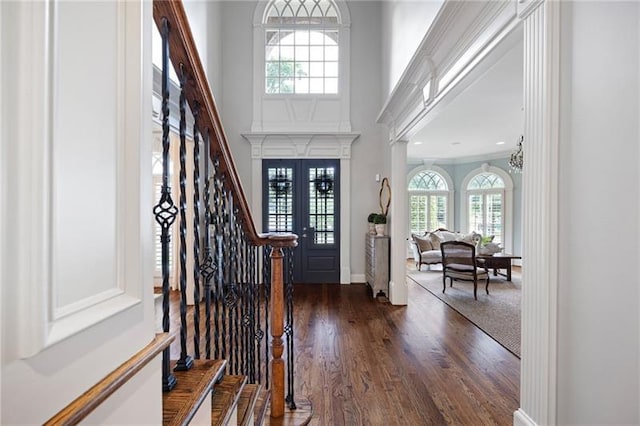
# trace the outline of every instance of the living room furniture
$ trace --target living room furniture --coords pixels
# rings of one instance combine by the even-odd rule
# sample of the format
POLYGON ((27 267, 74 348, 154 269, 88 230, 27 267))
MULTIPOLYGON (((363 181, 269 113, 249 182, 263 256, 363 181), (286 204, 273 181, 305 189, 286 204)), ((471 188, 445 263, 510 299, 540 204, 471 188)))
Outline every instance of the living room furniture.
POLYGON ((477 299, 477 286, 478 280, 486 279, 486 291, 489 295, 488 288, 490 279, 488 271, 486 266, 480 267, 476 265, 483 263, 481 259, 476 259, 475 252, 475 245, 460 241, 443 242, 440 246, 442 258, 443 270, 443 294, 446 289, 446 278, 450 278, 450 286, 452 286, 454 280, 474 281, 474 299, 477 299))
POLYGON ((440 243, 448 241, 462 241, 476 245, 480 241, 481 235, 474 232, 463 234, 459 232, 452 232, 442 228, 430 232, 426 232, 422 235, 413 234, 410 243, 417 270, 421 270, 421 265, 425 264, 428 265, 442 263, 442 257, 440 247, 440 243))
POLYGON ((481 261, 485 267, 489 269, 493 269, 493 275, 496 276, 500 275, 506 277, 506 281, 511 281, 512 273, 512 259, 521 259, 521 256, 515 256, 510 254, 502 253, 497 253, 492 255, 477 255, 476 259, 481 261), (506 273, 504 274, 498 271, 501 269, 505 269, 506 273))
POLYGON ((381 293, 388 295, 389 274, 390 266, 389 268, 390 258, 389 254, 390 246, 390 236, 379 236, 370 234, 366 234, 365 243, 365 271, 366 281, 372 291, 373 297, 377 296, 381 293))

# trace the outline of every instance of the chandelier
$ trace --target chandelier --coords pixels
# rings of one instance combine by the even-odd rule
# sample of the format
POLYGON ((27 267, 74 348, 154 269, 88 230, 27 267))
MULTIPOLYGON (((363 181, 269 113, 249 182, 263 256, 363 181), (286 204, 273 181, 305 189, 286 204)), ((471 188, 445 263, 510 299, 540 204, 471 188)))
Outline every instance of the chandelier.
POLYGON ((518 143, 517 150, 511 154, 509 161, 509 166, 511 171, 517 173, 521 173, 523 166, 523 150, 522 146, 525 136, 521 135, 518 143))

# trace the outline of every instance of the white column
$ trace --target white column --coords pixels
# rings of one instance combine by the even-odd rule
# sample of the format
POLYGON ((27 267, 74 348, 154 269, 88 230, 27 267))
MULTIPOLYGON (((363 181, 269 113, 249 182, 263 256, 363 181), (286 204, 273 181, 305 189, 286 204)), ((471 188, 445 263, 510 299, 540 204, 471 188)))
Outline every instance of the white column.
POLYGON ((522 342, 520 408, 514 414, 514 425, 556 425, 557 375, 557 345, 558 241, 558 167, 559 45, 559 2, 547 1, 542 3, 526 2, 521 4, 520 15, 524 20, 524 84, 525 128, 523 190, 522 342))
MULTIPOLYGON (((350 243, 351 239, 351 208, 350 204, 351 198, 351 190, 350 161, 350 157, 340 159, 340 228, 340 284, 351 284, 351 279, 350 243)), ((348 146, 349 154, 350 156, 350 146, 348 146)))
POLYGON ((394 141, 391 145, 391 175, 390 179, 391 193, 391 203, 389 211, 390 234, 391 238, 389 298, 391 303, 395 305, 406 305, 408 301, 408 292, 406 278, 406 234, 408 217, 406 172, 407 156, 407 141, 394 141))

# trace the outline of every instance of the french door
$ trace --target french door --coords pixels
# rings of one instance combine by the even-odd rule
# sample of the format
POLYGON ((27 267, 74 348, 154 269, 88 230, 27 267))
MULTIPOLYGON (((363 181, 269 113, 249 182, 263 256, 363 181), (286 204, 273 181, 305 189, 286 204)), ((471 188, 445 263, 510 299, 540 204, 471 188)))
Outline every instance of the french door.
POLYGON ((274 160, 263 160, 263 228, 265 232, 293 232, 299 236, 299 244, 294 253, 294 281, 298 283, 339 283, 340 269, 339 182, 339 160, 319 159, 290 159, 274 160))

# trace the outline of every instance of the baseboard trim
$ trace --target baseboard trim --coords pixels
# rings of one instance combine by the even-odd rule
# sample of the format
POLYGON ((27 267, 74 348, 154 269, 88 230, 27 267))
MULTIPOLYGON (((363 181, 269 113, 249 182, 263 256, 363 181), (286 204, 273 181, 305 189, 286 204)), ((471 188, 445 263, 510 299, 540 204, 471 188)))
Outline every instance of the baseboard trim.
POLYGON ((521 409, 523 408, 519 408, 518 410, 514 412, 514 426, 539 426, 521 409))
POLYGON ((351 274, 351 283, 366 283, 366 281, 365 274, 351 274))

